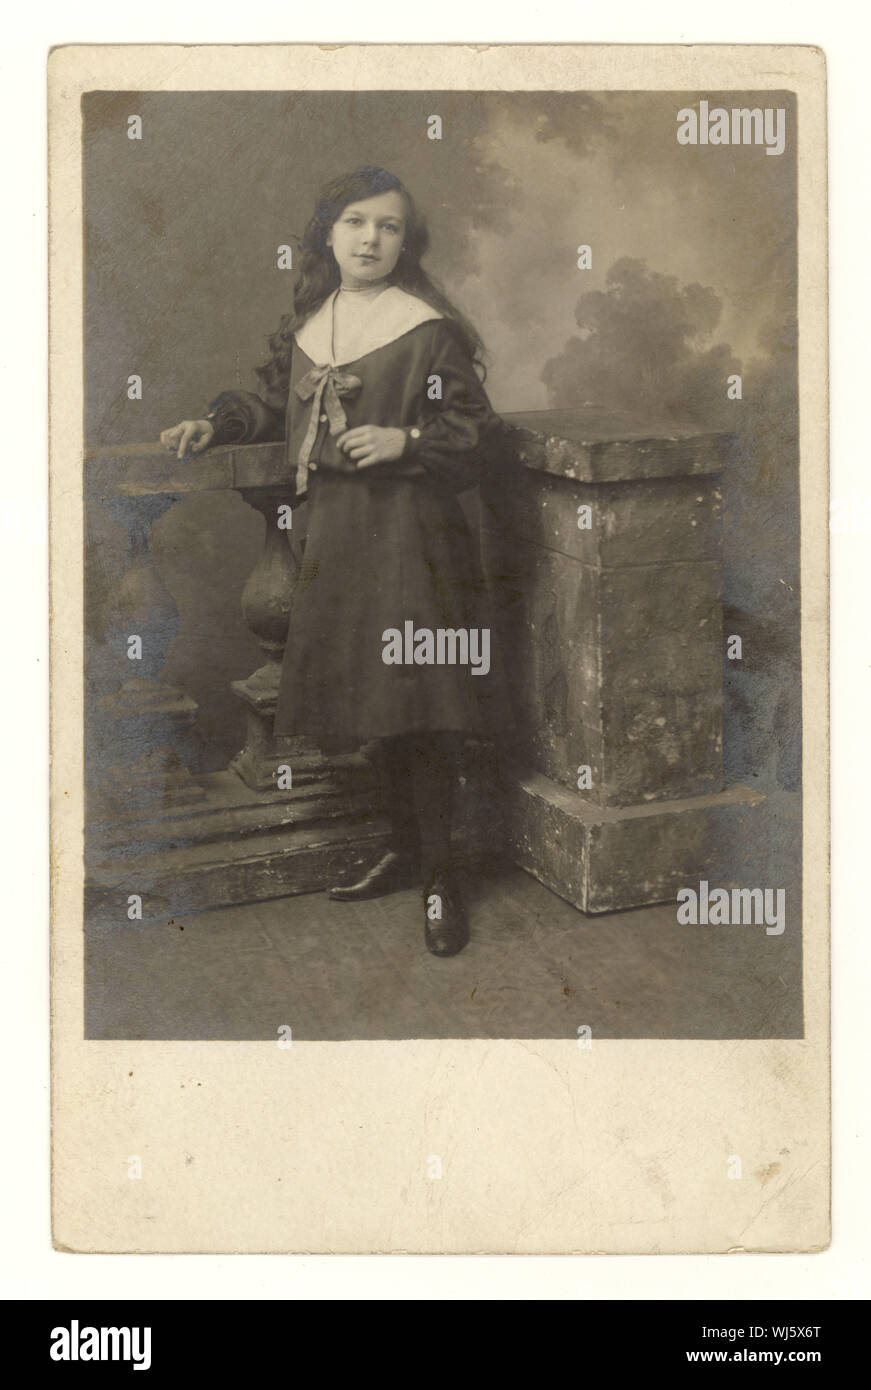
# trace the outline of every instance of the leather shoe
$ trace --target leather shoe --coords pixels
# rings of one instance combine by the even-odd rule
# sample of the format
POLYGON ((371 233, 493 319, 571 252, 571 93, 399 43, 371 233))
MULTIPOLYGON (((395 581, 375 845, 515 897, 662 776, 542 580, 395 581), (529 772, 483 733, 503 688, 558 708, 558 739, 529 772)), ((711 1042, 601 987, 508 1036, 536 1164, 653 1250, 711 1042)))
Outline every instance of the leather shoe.
POLYGON ((452 956, 462 950, 469 940, 469 930, 460 895, 452 875, 446 871, 437 871, 431 878, 424 896, 425 920, 425 945, 431 953, 438 956, 452 956), (438 903, 433 902, 434 897, 438 898, 438 903))
POLYGON ((359 881, 347 886, 336 886, 329 889, 328 896, 333 901, 357 901, 381 896, 418 886, 420 882, 420 868, 410 856, 398 851, 390 850, 367 871, 359 881))

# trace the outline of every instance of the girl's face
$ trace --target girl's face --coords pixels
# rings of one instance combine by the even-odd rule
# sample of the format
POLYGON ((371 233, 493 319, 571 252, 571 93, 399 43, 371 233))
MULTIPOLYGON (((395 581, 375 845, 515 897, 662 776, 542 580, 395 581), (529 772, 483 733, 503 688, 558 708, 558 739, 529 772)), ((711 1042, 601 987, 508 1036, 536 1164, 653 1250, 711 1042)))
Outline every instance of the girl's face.
POLYGON ((391 274, 397 263, 403 244, 406 222, 405 200, 399 192, 392 191, 346 205, 327 235, 326 244, 331 247, 340 269, 343 285, 361 287, 382 280, 391 274))

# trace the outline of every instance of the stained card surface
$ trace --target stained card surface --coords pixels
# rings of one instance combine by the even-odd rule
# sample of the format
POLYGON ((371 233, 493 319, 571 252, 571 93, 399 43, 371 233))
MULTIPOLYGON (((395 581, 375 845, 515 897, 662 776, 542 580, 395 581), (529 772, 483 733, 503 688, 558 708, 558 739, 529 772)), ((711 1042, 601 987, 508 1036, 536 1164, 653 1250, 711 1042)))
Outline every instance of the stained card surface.
POLYGON ((53 1192, 55 1245, 75 1252, 700 1252, 821 1250, 829 1241, 826 186, 824 57, 813 47, 267 47, 62 47, 50 57, 53 740, 53 1192))

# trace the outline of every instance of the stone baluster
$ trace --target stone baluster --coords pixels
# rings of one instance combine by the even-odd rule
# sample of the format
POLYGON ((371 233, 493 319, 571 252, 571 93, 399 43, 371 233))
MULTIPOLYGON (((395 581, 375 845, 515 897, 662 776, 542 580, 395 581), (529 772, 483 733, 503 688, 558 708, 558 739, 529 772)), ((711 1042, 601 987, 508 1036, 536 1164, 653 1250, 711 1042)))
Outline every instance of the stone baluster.
POLYGON ((100 496, 101 507, 125 528, 128 550, 127 567, 110 600, 111 608, 103 629, 109 651, 117 657, 116 668, 126 665, 132 672, 115 691, 99 700, 101 735, 99 740, 100 762, 96 780, 105 815, 187 804, 202 799, 203 788, 190 770, 197 757, 192 732, 198 709, 196 701, 161 678, 166 652, 178 633, 179 617, 176 603, 159 576, 151 551, 150 537, 153 525, 177 500, 170 494, 100 496), (140 654, 130 657, 132 638, 139 639, 140 654))
POLYGON ((237 487, 245 502, 265 518, 264 548, 243 590, 242 607, 246 621, 259 643, 266 661, 245 680, 232 682, 233 693, 243 702, 246 712, 246 744, 232 760, 230 766, 253 791, 291 792, 326 775, 327 765, 323 754, 307 738, 276 735, 273 729, 284 648, 286 643, 293 590, 299 570, 299 553, 291 531, 278 527, 279 506, 288 502, 288 488, 284 485, 277 487, 237 487), (291 767, 292 787, 283 789, 278 786, 277 771, 282 765, 291 767))

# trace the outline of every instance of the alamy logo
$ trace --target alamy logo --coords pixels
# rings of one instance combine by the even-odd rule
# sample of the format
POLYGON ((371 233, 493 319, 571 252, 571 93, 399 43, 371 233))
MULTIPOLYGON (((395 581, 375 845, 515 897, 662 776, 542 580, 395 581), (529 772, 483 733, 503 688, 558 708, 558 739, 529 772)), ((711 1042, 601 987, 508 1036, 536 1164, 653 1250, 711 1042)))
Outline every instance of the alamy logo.
POLYGON ((734 888, 730 891, 724 888, 709 889, 708 880, 699 882, 699 889, 681 888, 677 894, 678 909, 677 920, 679 924, 726 925, 765 925, 768 935, 781 935, 785 928, 785 889, 734 888))
POLYGON ((383 648, 382 660, 385 664, 472 665, 472 675, 486 675, 490 668, 490 629, 478 629, 415 629, 412 621, 405 621, 402 632, 396 628, 386 629, 382 635, 383 648))
POLYGON ((677 141, 682 144, 703 145, 734 145, 765 144, 765 155, 781 155, 785 148, 786 108, 711 108, 707 100, 700 100, 698 113, 694 108, 683 108, 677 112, 677 141))
POLYGON ((78 1320, 73 1319, 69 1327, 55 1327, 51 1334, 50 1357, 56 1361, 132 1361, 134 1371, 151 1369, 151 1327, 80 1327, 78 1320))

